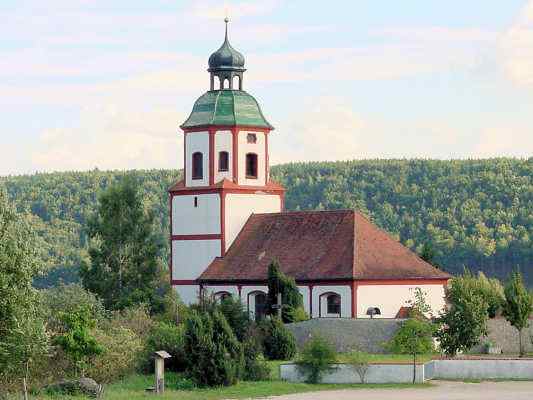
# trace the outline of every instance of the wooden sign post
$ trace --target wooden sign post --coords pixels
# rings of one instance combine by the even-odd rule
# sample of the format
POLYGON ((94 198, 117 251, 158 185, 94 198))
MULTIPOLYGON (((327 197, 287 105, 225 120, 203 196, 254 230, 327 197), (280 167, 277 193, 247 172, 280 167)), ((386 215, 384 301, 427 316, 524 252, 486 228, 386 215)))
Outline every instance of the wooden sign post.
POLYGON ((164 381, 164 360, 172 356, 165 351, 158 351, 154 353, 155 365, 155 393, 158 394, 163 393, 165 388, 164 381))

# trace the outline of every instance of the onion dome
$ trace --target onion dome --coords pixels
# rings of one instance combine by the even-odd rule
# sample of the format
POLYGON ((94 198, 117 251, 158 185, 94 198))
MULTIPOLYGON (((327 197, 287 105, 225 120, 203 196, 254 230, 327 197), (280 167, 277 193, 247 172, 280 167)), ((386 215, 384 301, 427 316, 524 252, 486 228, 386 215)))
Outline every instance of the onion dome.
POLYGON ((245 60, 243 55, 232 47, 228 39, 228 23, 229 21, 226 17, 225 21, 226 25, 225 35, 225 39, 221 47, 209 57, 208 65, 209 65, 208 72, 227 71, 244 71, 245 60))

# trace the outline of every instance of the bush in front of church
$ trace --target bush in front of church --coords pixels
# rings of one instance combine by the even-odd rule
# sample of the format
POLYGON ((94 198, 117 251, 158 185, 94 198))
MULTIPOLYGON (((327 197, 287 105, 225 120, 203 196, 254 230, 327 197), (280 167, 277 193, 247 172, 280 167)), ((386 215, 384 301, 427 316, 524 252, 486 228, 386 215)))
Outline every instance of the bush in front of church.
POLYGON ((290 360, 296 355, 296 341, 292 332, 287 329, 279 318, 274 317, 269 320, 265 320, 262 325, 262 327, 264 334, 264 340, 263 344, 265 357, 270 360, 290 360))
POLYGON ((199 387, 212 386, 228 386, 236 383, 241 376, 244 364, 243 349, 225 318, 220 312, 216 311, 211 314, 207 313, 201 314, 193 310, 185 322, 185 335, 186 373, 199 387))

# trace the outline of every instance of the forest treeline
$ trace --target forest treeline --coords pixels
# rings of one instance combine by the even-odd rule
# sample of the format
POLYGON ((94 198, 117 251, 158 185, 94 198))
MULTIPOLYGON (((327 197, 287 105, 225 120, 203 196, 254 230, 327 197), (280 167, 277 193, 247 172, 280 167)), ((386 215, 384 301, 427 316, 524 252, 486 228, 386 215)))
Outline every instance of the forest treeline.
MULTIPOLYGON (((504 278, 514 269, 521 269, 529 286, 533 285, 533 158, 525 159, 498 158, 481 160, 370 160, 338 162, 293 163, 271 167, 272 178, 287 187, 286 208, 291 210, 348 208, 361 211, 403 243, 418 252, 429 246, 434 254, 433 261, 443 269, 453 273, 461 272, 465 266, 474 271, 480 270, 488 275, 504 278)), ((29 212, 43 248, 42 261, 50 268, 48 275, 36 283, 40 286, 55 285, 59 279, 75 282, 80 261, 87 256, 88 239, 84 227, 88 217, 95 211, 98 194, 105 188, 123 178, 125 172, 92 170, 87 172, 45 173, 26 176, 1 177, 0 181, 18 210, 29 212)), ((135 177, 142 190, 146 207, 154 211, 160 220, 159 234, 166 238, 168 234, 168 203, 167 188, 181 176, 179 170, 139 170, 126 172, 135 177)))

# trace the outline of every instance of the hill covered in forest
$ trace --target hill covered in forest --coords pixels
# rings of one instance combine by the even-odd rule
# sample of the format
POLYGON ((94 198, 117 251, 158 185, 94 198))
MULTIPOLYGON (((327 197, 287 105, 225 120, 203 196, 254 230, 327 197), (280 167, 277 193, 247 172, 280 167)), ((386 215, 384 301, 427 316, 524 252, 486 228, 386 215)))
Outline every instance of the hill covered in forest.
MULTIPOLYGON (((488 275, 503 278, 512 270, 518 268, 523 271, 530 286, 533 286, 533 159, 502 159, 437 161, 433 160, 370 160, 342 162, 295 163, 272 167, 272 177, 287 188, 286 209, 356 209, 366 214, 378 225, 393 235, 404 244, 419 252, 426 243, 434 250, 434 260, 441 268, 453 273, 460 272, 466 266, 475 271, 482 270, 488 275)), ((87 216, 94 212, 99 192, 122 177, 125 173, 94 170, 87 172, 52 173, 0 178, 0 185, 4 186, 19 211, 28 211, 45 249, 43 260, 50 268, 50 274, 38 283, 42 285, 54 284, 59 278, 67 280, 77 280, 76 271, 81 259, 86 256, 87 242, 84 226, 87 216)), ((160 217, 160 234, 166 237, 168 233, 168 201, 166 189, 181 176, 178 170, 147 170, 127 172, 136 177, 145 197, 147 207, 153 208, 160 217)))

